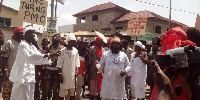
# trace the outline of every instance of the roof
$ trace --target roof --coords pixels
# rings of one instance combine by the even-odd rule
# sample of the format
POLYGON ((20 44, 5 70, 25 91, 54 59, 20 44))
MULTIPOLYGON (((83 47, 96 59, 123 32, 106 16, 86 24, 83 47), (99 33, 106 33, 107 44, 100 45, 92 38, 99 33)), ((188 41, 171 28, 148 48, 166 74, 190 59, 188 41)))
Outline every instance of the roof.
MULTIPOLYGON (((143 17, 152 18, 156 18, 167 21, 170 21, 169 19, 161 16, 155 13, 145 10, 144 11, 134 12, 130 12, 124 15, 120 16, 121 17, 114 19, 116 20, 111 21, 112 24, 119 22, 122 22, 131 20, 133 18, 143 17)), ((175 21, 173 21, 171 22, 175 23, 179 25, 186 26, 185 24, 175 21)))
POLYGON ((2 6, 14 11, 18 12, 18 10, 16 10, 10 7, 3 5, 2 6))
POLYGON ((99 11, 110 9, 114 9, 121 10, 125 12, 131 12, 131 11, 117 5, 113 3, 109 2, 107 3, 106 3, 94 6, 90 8, 75 14, 73 16, 81 15, 82 14, 94 12, 99 11))

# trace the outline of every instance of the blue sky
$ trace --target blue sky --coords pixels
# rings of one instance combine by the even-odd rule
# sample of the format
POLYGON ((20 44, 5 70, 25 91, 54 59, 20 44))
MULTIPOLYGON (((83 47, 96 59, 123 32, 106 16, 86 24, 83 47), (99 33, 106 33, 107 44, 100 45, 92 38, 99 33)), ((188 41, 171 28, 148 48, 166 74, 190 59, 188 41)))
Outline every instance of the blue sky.
MULTIPOLYGON (((76 22, 76 18, 72 16, 74 14, 94 6, 97 5, 109 2, 111 2, 125 8, 134 12, 145 10, 148 10, 158 14, 164 17, 169 18, 169 8, 165 8, 168 7, 169 7, 170 0, 66 0, 65 4, 63 6, 62 4, 58 4, 57 14, 58 18, 58 26, 73 24, 77 23, 76 22), (156 4, 156 5, 153 6, 152 3, 156 4), (157 5, 162 5, 160 6, 156 6, 157 5), (143 2, 138 2, 141 1, 143 2), (143 3, 146 2, 148 3, 143 3), (151 4, 147 4, 150 3, 151 3, 151 4)), ((185 24, 189 26, 193 27, 195 26, 196 18, 197 14, 200 14, 200 0, 172 0, 172 20, 174 20, 185 24), (173 10, 176 9, 178 10, 173 10), (191 14, 194 13, 196 14, 191 14)), ((20 0, 4 0, 3 4, 17 10, 19 9, 20 0)), ((50 5, 48 8, 48 15, 50 18, 50 5)), ((46 0, 50 3, 52 1, 50 0, 46 0)))

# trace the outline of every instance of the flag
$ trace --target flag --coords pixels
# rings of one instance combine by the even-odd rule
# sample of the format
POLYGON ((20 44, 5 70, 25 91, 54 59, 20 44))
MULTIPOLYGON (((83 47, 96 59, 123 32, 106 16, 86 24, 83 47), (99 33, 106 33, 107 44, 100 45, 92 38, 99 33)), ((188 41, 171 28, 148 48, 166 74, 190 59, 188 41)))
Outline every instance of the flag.
POLYGON ((56 1, 64 5, 64 2, 67 0, 58 0, 56 1))

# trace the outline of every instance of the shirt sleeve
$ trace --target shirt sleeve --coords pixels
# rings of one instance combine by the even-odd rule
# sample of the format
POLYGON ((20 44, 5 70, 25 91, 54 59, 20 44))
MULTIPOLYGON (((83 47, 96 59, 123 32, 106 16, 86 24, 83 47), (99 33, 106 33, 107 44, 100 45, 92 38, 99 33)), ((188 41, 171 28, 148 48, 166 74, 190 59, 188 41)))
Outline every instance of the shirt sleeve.
POLYGON ((3 57, 9 57, 11 53, 12 49, 9 41, 7 41, 3 47, 3 49, 7 50, 9 51, 5 54, 2 54, 3 57))
POLYGON ((130 65, 129 60, 126 54, 125 57, 125 69, 127 74, 130 70, 130 65))
POLYGON ((76 59, 75 63, 76 67, 80 67, 80 61, 78 52, 77 52, 76 57, 75 61, 76 59))
POLYGON ((102 56, 101 60, 100 61, 100 67, 103 68, 105 67, 105 58, 106 54, 105 52, 102 56))
POLYGON ((43 61, 44 54, 40 53, 33 45, 33 47, 31 50, 28 46, 24 45, 19 45, 18 50, 17 54, 18 53, 20 53, 20 54, 24 60, 28 63, 30 63, 34 65, 41 65, 43 61))
POLYGON ((64 56, 64 51, 65 50, 61 51, 61 54, 58 58, 57 62, 57 66, 55 67, 61 68, 62 68, 62 67, 64 63, 64 59, 63 54, 64 56))

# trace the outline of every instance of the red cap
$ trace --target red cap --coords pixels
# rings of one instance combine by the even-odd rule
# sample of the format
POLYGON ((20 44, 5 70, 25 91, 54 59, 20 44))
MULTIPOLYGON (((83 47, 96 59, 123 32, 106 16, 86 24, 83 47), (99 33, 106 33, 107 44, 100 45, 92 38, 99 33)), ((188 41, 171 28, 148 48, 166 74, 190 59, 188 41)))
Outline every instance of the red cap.
POLYGON ((18 27, 14 30, 13 34, 15 34, 19 32, 23 32, 24 29, 22 27, 18 27))

